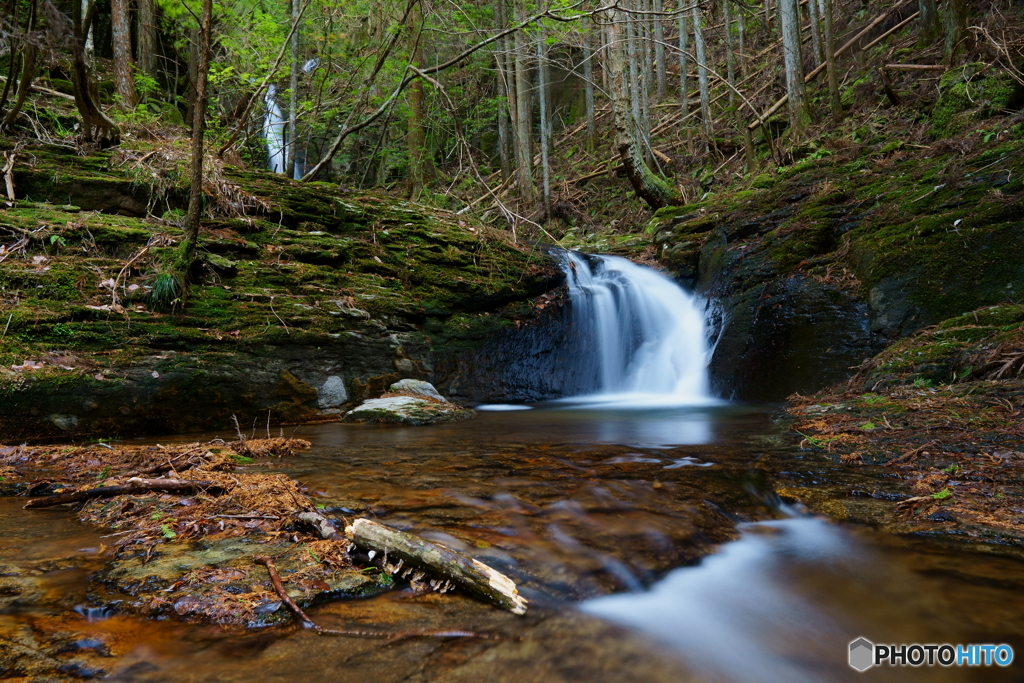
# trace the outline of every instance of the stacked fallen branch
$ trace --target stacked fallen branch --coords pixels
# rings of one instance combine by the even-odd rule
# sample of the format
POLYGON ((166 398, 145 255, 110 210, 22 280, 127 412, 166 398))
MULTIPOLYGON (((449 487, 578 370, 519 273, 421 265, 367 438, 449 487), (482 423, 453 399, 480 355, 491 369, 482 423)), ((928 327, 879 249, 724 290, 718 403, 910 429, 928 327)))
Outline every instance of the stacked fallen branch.
POLYGON ((322 634, 386 638, 427 637, 493 637, 463 630, 385 632, 325 629, 314 623, 302 609, 319 600, 383 590, 405 577, 414 591, 446 592, 458 588, 519 615, 528 607, 509 578, 482 563, 425 540, 366 519, 355 520, 342 536, 337 523, 309 498, 303 485, 284 474, 242 469, 259 458, 293 454, 311 445, 298 439, 241 439, 230 444, 223 441, 174 445, 130 446, 99 444, 77 448, 61 446, 0 447, 0 466, 16 480, 20 469, 34 473, 60 471, 64 485, 45 478, 28 485, 34 495, 25 508, 34 509, 80 503, 79 518, 110 530, 111 567, 101 581, 110 588, 137 596, 132 608, 153 616, 168 616, 233 625, 262 626, 280 621, 284 605, 305 626, 322 634), (148 563, 161 557, 182 572, 176 581, 149 575, 148 563), (244 546, 257 542, 266 555, 253 556, 244 546), (361 567, 354 564, 350 551, 357 547, 367 551, 358 553, 361 567), (283 562, 288 591, 276 567, 283 562), (269 574, 269 586, 261 567, 269 574))

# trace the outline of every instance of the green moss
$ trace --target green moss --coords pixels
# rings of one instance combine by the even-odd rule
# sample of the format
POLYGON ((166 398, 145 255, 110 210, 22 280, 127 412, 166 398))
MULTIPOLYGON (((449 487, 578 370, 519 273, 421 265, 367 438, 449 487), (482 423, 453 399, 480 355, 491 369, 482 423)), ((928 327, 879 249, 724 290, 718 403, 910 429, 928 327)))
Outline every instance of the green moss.
POLYGON ((962 131, 975 121, 1011 108, 1020 103, 1023 92, 1020 84, 1009 74, 980 63, 972 63, 947 71, 939 81, 940 95, 932 111, 931 120, 936 134, 951 134, 962 131))

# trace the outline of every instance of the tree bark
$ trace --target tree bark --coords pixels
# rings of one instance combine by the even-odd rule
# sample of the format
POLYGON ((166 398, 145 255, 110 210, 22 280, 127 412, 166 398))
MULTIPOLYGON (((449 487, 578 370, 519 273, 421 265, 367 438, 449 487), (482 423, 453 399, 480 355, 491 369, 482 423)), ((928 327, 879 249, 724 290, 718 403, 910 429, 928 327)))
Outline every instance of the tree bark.
POLYGON ((684 117, 688 114, 689 104, 688 99, 689 95, 688 76, 688 60, 687 53, 688 47, 687 24, 685 12, 680 12, 677 17, 678 29, 679 61, 680 83, 680 99, 681 113, 684 117))
POLYGON ((636 193, 654 210, 679 201, 679 195, 673 186, 655 175, 648 166, 635 131, 635 123, 630 114, 629 92, 625 79, 626 67, 623 47, 619 37, 619 26, 626 21, 621 10, 613 8, 609 25, 608 68, 618 151, 628 178, 636 193))
POLYGON ((138 39, 137 62, 140 69, 155 78, 157 74, 157 63, 158 35, 157 16, 155 0, 137 0, 138 12, 138 39))
POLYGON ((391 528, 362 517, 344 529, 346 536, 357 546, 386 555, 391 562, 402 561, 406 566, 416 567, 449 580, 467 592, 484 599, 518 615, 525 614, 529 603, 520 595, 514 583, 509 578, 484 564, 413 535, 391 528))
MULTIPOLYGON (((515 108, 515 97, 512 85, 512 77, 508 62, 509 56, 508 52, 507 37, 502 37, 498 42, 495 49, 495 55, 501 99, 498 109, 499 150, 502 180, 507 181, 512 175, 512 161, 510 155, 511 138, 514 132, 509 130, 510 124, 514 127, 513 113, 515 108)), ((500 32, 508 27, 507 9, 506 0, 497 0, 496 27, 500 32)))
MULTIPOLYGON (((32 34, 36 27, 37 16, 36 1, 33 0, 30 7, 24 42, 22 48, 22 67, 14 102, 12 106, 0 123, 0 131, 10 130, 13 126, 24 105, 35 74, 37 59, 37 49, 32 34)), ((15 52, 13 48, 9 54, 12 65, 15 60, 15 52)), ((0 109, 4 103, 0 100, 0 109)))
POLYGON ((132 109, 136 105, 137 98, 134 80, 133 67, 129 5, 129 0, 111 0, 111 18, 113 61, 115 84, 115 88, 120 100, 120 106, 125 109, 132 109))
POLYGON ((727 80, 730 86, 728 94, 728 99, 730 106, 735 106, 735 63, 731 25, 732 23, 730 7, 731 0, 722 0, 723 22, 724 39, 726 58, 727 80))
POLYGON ((702 125, 707 142, 711 141, 713 134, 710 107, 709 81, 706 63, 705 47, 702 23, 702 11, 696 2, 692 8, 692 14, 695 48, 698 71, 702 125))
MULTIPOLYGON (((526 60, 526 42, 524 32, 520 30, 514 33, 515 54, 514 59, 516 90, 516 151, 520 196, 526 203, 532 203, 537 194, 533 183, 531 141, 531 107, 529 66, 526 60)), ((515 21, 519 23, 526 18, 523 0, 514 0, 515 21)))
POLYGON ((945 55, 950 62, 955 58, 956 51, 965 39, 967 30, 967 7, 966 0, 946 0, 944 6, 945 30, 944 43, 945 55))
MULTIPOLYGON (((297 126, 299 63, 299 29, 291 32, 291 53, 289 103, 289 114, 286 143, 286 168, 292 170, 292 177, 297 180, 303 176, 296 162, 297 157, 298 133, 297 126)), ((300 13, 299 0, 291 0, 291 9, 292 23, 298 23, 300 13)))
POLYGON ((920 41, 920 45, 924 47, 932 45, 938 37, 940 32, 940 28, 939 15, 936 0, 918 0, 920 16, 920 26, 919 31, 920 41))
POLYGON ((95 0, 88 0, 84 3, 72 2, 73 28, 73 83, 76 106, 82 118, 82 139, 87 142, 97 142, 104 146, 116 144, 120 141, 120 129, 98 106, 90 71, 86 58, 86 37, 95 12, 95 0))
POLYGON ((551 187, 549 155, 550 133, 550 117, 547 88, 548 86, 546 42, 546 35, 543 25, 539 25, 537 33, 538 87, 538 92, 540 123, 540 138, 542 173, 542 194, 545 219, 551 220, 551 187))
POLYGON ((824 36, 829 94, 831 111, 835 121, 840 121, 843 117, 843 112, 839 87, 838 74, 835 55, 833 20, 833 5, 836 0, 825 0, 824 17, 824 36))
POLYGON ((788 107, 791 128, 795 137, 802 137, 807 121, 804 80, 801 51, 800 22, 797 0, 780 0, 780 11, 783 40, 783 50, 788 99, 788 107))
POLYGON ((737 12, 738 44, 738 62, 740 77, 746 77, 746 65, 747 61, 745 35, 746 7, 742 2, 737 12))
MULTIPOLYGON (((656 95, 658 102, 662 101, 666 97, 667 89, 667 76, 664 41, 665 38, 663 17, 659 14, 655 14, 653 18, 656 83, 656 95)), ((663 11, 663 0, 654 0, 653 5, 654 11, 659 13, 663 11)))
MULTIPOLYGON (((409 114, 407 126, 407 144, 409 164, 408 177, 408 187, 410 199, 417 200, 432 174, 429 159, 426 150, 426 133, 424 123, 425 82, 421 79, 417 79, 409 85, 409 114)), ((409 13, 410 61, 416 69, 421 69, 424 65, 422 45, 423 17, 421 6, 417 1, 409 13)))
POLYGON ((808 0, 808 9, 811 38, 811 43, 815 66, 825 61, 824 47, 821 32, 821 18, 818 11, 818 5, 816 0, 808 0))
POLYGON ((583 39, 583 65, 586 126, 587 145, 592 148, 596 135, 594 100, 593 63, 596 54, 591 48, 589 32, 584 28, 583 39))
POLYGON ((190 168, 190 196, 184 226, 185 242, 182 246, 181 257, 176 270, 183 288, 183 297, 186 291, 188 270, 196 256, 203 200, 203 180, 204 146, 207 101, 208 99, 207 86, 209 67, 212 24, 212 0, 203 0, 200 20, 195 102, 193 108, 191 157, 190 168))

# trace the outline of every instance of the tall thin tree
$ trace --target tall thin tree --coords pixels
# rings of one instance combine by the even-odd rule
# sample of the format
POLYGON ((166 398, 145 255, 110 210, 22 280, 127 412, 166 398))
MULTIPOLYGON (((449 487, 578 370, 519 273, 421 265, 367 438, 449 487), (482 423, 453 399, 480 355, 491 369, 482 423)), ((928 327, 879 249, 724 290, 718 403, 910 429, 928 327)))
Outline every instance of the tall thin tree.
POLYGON ((801 47, 800 22, 797 0, 779 0, 783 45, 784 64, 788 98, 788 106, 790 123, 794 136, 800 137, 806 128, 807 116, 801 47))
POLYGON ((709 74, 707 67, 703 29, 703 13, 698 3, 692 4, 692 15, 695 49, 695 55, 697 63, 702 126, 706 141, 709 144, 713 136, 710 103, 709 74))
POLYGON ((135 106, 137 98, 134 79, 131 40, 131 26, 129 10, 129 0, 110 0, 111 14, 111 40, 112 46, 115 87, 122 107, 129 109, 135 106))
POLYGON ((208 95, 207 89, 211 47, 212 19, 212 0, 203 0, 198 31, 196 92, 193 111, 190 171, 190 189, 188 206, 184 224, 185 240, 182 246, 176 269, 183 295, 187 295, 188 273, 192 263, 196 258, 203 201, 204 159, 204 144, 208 95))

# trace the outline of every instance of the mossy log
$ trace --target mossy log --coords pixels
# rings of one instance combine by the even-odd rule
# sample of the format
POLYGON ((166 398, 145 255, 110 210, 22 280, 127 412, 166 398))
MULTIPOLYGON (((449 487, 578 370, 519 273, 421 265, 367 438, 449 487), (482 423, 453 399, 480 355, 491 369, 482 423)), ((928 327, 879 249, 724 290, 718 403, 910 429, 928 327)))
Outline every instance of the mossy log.
POLYGON ((356 545, 378 553, 386 553, 391 561, 403 560, 406 565, 416 566, 433 574, 448 579, 468 592, 487 600, 517 615, 525 614, 528 602, 519 595, 514 582, 506 576, 483 563, 412 535, 364 518, 356 520, 345 529, 346 536, 356 545))

